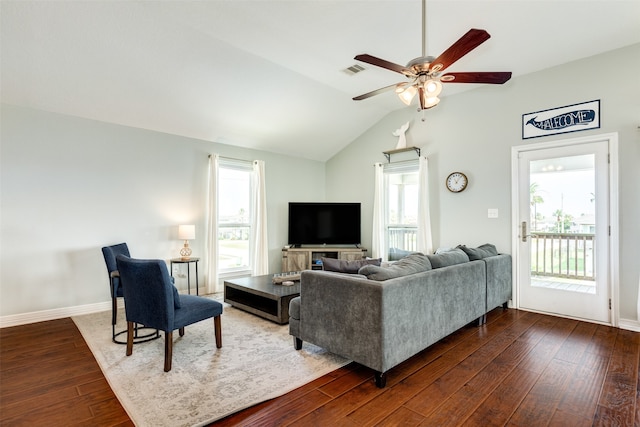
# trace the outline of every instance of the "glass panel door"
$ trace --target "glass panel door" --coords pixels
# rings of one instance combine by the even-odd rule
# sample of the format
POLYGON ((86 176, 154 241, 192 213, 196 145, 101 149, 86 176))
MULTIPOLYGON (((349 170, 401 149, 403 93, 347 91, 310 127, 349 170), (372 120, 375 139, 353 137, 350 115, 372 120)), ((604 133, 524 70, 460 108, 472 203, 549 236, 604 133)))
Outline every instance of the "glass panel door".
POLYGON ((520 152, 518 161, 519 184, 519 213, 518 288, 520 308, 601 322, 609 323, 608 248, 608 147, 605 141, 520 152))

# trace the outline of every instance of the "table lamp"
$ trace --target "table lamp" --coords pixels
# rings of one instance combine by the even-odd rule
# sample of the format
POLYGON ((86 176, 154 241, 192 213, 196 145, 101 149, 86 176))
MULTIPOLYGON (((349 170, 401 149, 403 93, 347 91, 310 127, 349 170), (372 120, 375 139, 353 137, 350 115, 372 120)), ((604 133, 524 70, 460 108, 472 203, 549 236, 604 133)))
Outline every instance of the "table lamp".
POLYGON ((179 225, 178 234, 179 239, 184 240, 184 247, 180 250, 180 254, 184 260, 184 258, 188 258, 192 255, 192 251, 189 247, 188 241, 195 239, 195 225, 179 225))

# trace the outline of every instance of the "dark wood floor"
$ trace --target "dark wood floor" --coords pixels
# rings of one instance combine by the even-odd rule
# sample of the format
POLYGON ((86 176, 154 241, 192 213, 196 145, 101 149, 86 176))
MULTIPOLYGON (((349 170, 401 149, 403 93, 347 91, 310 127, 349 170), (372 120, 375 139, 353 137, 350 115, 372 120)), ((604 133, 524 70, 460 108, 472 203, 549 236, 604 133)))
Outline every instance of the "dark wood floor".
POLYGON ((98 426, 134 426, 110 388, 92 354, 71 318, 57 320, 0 329, 0 422, 2 426, 34 426, 38 425, 59 426, 91 425, 98 426))
MULTIPOLYGON (((459 425, 478 426, 501 425, 544 426, 640 426, 640 386, 638 372, 640 357, 640 334, 593 324, 514 310, 497 309, 489 313, 487 324, 481 327, 469 325, 390 371, 385 389, 375 388, 372 371, 354 363, 310 383, 282 397, 262 403, 212 424, 218 426, 246 425, 261 426, 309 425, 314 426, 450 426, 459 425)), ((121 426, 132 424, 107 384, 97 364, 72 321, 64 319, 0 330, 0 425, 66 425, 121 426)))

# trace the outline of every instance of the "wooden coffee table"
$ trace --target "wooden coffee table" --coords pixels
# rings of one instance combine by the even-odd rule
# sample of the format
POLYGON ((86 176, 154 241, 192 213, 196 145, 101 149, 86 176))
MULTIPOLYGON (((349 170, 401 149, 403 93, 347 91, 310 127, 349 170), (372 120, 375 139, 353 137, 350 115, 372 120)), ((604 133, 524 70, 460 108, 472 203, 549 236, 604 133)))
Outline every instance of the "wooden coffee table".
POLYGON ((289 319, 289 302, 294 298, 300 295, 300 282, 296 281, 294 285, 288 286, 272 283, 273 275, 264 275, 237 279, 233 279, 224 281, 224 301, 235 307, 280 324, 288 323, 289 319))

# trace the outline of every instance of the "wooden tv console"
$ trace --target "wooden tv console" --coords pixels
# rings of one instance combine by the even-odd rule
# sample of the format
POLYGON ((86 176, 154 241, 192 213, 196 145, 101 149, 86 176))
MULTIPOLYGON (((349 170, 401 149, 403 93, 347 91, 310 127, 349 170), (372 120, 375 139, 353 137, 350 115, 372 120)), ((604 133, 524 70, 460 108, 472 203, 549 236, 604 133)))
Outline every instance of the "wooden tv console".
POLYGON ((321 258, 325 257, 346 260, 359 260, 366 257, 367 249, 358 247, 336 247, 321 246, 317 247, 286 247, 282 249, 282 272, 289 272, 315 269, 322 270, 321 258))

